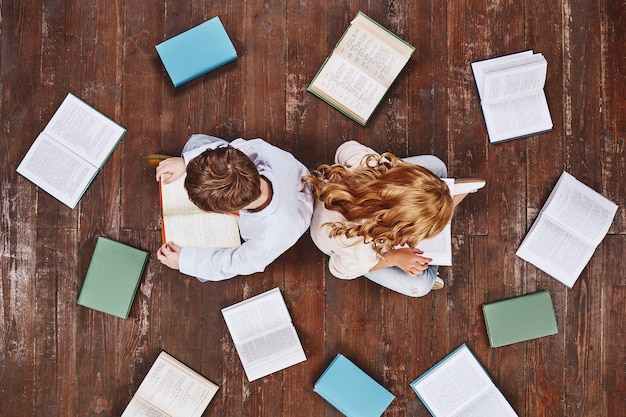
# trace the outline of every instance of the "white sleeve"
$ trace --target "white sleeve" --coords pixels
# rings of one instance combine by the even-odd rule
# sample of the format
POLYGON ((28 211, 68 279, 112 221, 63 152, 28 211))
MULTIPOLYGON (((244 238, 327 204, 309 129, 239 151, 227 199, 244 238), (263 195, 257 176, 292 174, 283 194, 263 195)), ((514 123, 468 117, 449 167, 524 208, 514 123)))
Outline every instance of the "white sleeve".
POLYGON ((335 155, 335 163, 346 165, 349 169, 354 169, 359 166, 364 156, 371 154, 379 155, 378 153, 372 149, 353 140, 344 143, 340 146, 338 148, 335 155))

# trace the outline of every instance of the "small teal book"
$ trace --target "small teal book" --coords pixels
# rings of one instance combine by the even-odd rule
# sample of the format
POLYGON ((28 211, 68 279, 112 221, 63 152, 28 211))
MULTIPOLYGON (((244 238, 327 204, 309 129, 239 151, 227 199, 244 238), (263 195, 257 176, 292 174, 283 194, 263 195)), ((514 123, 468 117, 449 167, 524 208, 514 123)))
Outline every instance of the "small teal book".
POLYGON ((99 237, 96 244, 78 299, 78 304, 92 309, 116 316, 124 319, 128 317, 134 298, 149 255, 147 252, 104 237, 99 237))
POLYGON ((217 16, 161 43, 156 45, 156 49, 174 86, 177 87, 196 78, 237 59, 237 53, 220 19, 217 16))
POLYGON ((338 354, 314 385, 314 390, 339 411, 348 417, 380 417, 393 400, 395 396, 368 375, 343 355, 338 354))

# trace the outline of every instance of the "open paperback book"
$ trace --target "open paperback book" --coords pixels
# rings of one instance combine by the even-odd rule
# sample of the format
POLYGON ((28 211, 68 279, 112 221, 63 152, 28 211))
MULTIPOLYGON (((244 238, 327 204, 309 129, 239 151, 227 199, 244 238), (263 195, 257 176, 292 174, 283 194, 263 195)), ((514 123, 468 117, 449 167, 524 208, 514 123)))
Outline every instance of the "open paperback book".
POLYGON ((515 412, 501 392, 495 385, 487 373, 467 346, 463 344, 443 359, 427 372, 411 383, 412 388, 429 411, 435 417, 518 417, 515 412))
POLYGON ((305 354, 279 288, 275 288, 271 290, 228 307, 222 309, 222 313, 249 381, 253 381, 306 360, 305 354))
POLYGON ((309 91, 360 124, 365 125, 385 94, 408 61, 415 48, 361 12, 358 12, 341 38, 308 87, 309 91))
POLYGON ((534 223, 516 253, 520 257, 571 288, 591 258, 596 248, 609 230, 618 206, 566 172, 563 172, 534 223))
POLYGON ((126 130, 75 96, 70 93, 66 97, 42 132, 38 136, 18 167, 16 171, 52 196, 73 209, 125 134, 126 130))
MULTIPOLYGON (((452 266, 451 225, 449 221, 444 230, 437 235, 428 239, 423 240, 418 244, 418 248, 424 252, 422 256, 433 259, 430 263, 431 265, 448 266, 452 266)), ((454 195, 454 178, 441 178, 449 187, 451 195, 454 195)))
POLYGON ((471 65, 480 99, 490 142, 494 143, 551 130, 553 126, 544 90, 547 71, 547 62, 542 54, 529 50, 521 52, 480 61, 472 62, 471 65))
POLYGON ((191 202, 184 186, 185 174, 173 182, 165 185, 162 178, 160 182, 160 192, 162 212, 162 236, 163 244, 170 241, 181 247, 194 247, 201 248, 205 247, 228 248, 239 246, 241 242, 239 232, 237 218, 223 214, 203 211, 191 202))
POLYGON ((163 351, 157 358, 124 411, 121 417, 201 417, 219 387, 175 358, 163 351))

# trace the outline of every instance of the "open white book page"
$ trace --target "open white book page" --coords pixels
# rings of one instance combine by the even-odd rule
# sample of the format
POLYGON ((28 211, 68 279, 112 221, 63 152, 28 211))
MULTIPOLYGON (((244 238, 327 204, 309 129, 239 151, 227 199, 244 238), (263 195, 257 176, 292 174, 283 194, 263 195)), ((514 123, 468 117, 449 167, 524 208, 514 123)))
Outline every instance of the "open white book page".
POLYGON ((121 417, 157 416, 166 415, 176 417, 198 417, 202 415, 219 387, 207 379, 201 376, 163 351, 157 359, 140 385, 135 395, 121 417), (148 408, 147 404, 151 405, 152 411, 148 408))
POLYGON ((349 61, 334 53, 325 63, 312 84, 310 88, 336 107, 350 115, 355 116, 363 123, 369 118, 387 91, 385 86, 354 66, 349 61))
POLYGON ((93 165, 99 168, 103 165, 124 134, 126 130, 102 114, 73 95, 69 93, 44 130, 50 135, 93 165))
MULTIPOLYGON (((442 232, 431 238, 423 240, 418 244, 417 248, 423 251, 423 256, 434 259, 429 264, 443 266, 452 266, 452 260, 451 229, 451 225, 449 222, 442 232)), ((448 185, 451 195, 454 195, 454 178, 443 178, 442 180, 448 185)))
POLYGON ((609 230, 618 207, 617 205, 586 185, 579 181, 569 173, 563 172, 550 196, 546 202, 544 210, 545 214, 571 230, 574 233, 579 235, 597 245, 599 244, 609 230))
POLYGON ((165 241, 171 241, 182 247, 206 247, 231 248, 239 246, 241 241, 236 217, 218 213, 205 212, 191 202, 184 186, 185 174, 170 184, 166 184, 161 181, 161 200, 163 215, 163 228, 165 241))
POLYGON ((431 265, 448 266, 452 266, 451 251, 451 226, 449 222, 443 231, 439 234, 431 238, 423 240, 416 247, 424 252, 422 256, 429 258, 432 258, 431 265))
POLYGON ((547 103, 545 94, 543 90, 539 90, 532 93, 505 100, 489 103, 481 102, 490 141, 492 143, 540 132, 552 129, 553 125, 547 103))
POLYGON ((300 342, 279 289, 277 288, 256 296, 221 310, 249 381, 252 381, 305 360, 306 358, 300 342))
POLYGON ((617 209, 616 205, 569 174, 564 171, 539 215, 518 250, 516 254, 566 285, 572 287, 610 227, 617 209))
POLYGON ((543 90, 545 83, 547 72, 547 63, 545 59, 542 55, 537 54, 532 57, 523 65, 511 67, 504 66, 486 69, 483 75, 483 94, 481 97, 483 102, 490 102, 505 99, 537 90, 543 90))
POLYGON ((480 98, 483 99, 483 93, 485 81, 484 80, 484 74, 488 68, 491 68, 495 66, 509 66, 513 63, 518 63, 526 60, 533 56, 533 50, 527 50, 513 54, 496 57, 479 61, 472 62, 471 66, 480 98))
POLYGON ((581 239, 546 216, 540 216, 535 222, 517 251, 516 255, 529 262, 571 288, 594 253, 596 245, 581 239))
POLYGON ((35 141, 18 167, 16 171, 54 197, 71 208, 74 208, 98 171, 97 167, 90 164, 80 157, 45 133, 41 133, 35 141))
POLYGON ((463 416, 498 417, 517 416, 514 411, 467 347, 459 349, 438 364, 424 375, 415 381, 411 385, 425 405, 435 417, 446 417, 463 416))
POLYGON ((351 63, 388 88, 393 82, 409 59, 414 49, 380 26, 363 15, 359 13, 355 18, 338 44, 333 53, 338 54, 351 63))

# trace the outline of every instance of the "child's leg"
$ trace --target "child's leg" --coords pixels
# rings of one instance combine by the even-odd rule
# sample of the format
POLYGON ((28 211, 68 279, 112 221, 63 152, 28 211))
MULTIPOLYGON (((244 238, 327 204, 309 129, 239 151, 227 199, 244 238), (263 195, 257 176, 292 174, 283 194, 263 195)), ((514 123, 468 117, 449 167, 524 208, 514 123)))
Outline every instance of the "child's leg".
POLYGON ((404 158, 402 158, 404 161, 412 163, 423 167, 429 170, 436 175, 441 178, 447 178, 447 168, 445 164, 442 160, 437 157, 433 155, 420 155, 404 158))
POLYGON ((400 268, 394 267, 382 268, 377 270, 371 271, 364 275, 368 279, 380 285, 405 295, 412 297, 420 297, 428 294, 431 290, 435 282, 437 276, 438 266, 434 265, 430 265, 423 273, 416 276, 410 276, 400 268))
POLYGON ((181 155, 189 151, 197 148, 201 146, 207 145, 216 142, 224 142, 224 140, 216 137, 203 134, 193 134, 189 139, 185 145, 183 149, 181 155))

